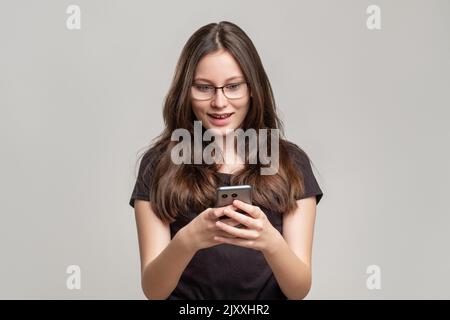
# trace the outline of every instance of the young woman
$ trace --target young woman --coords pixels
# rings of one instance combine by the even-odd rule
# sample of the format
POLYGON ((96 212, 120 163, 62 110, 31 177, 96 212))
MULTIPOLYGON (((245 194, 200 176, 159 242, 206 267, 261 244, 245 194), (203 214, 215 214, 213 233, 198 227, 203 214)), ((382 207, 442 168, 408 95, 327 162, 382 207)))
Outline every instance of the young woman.
MULTIPOLYGON (((242 160, 243 164, 233 160, 237 149, 225 147, 227 135, 234 129, 282 129, 276 110, 272 89, 258 54, 251 40, 238 26, 229 22, 210 23, 195 32, 183 48, 163 110, 165 129, 144 154, 141 160, 137 179, 130 201, 135 210, 141 261, 142 289, 148 299, 303 299, 311 288, 311 260, 316 206, 323 194, 313 174, 308 156, 301 148, 281 137, 279 141, 279 166, 276 174, 262 175, 260 169, 267 164, 248 162, 248 155, 242 160), (225 141, 223 149, 219 151, 222 162, 208 163, 175 164, 170 152, 178 142, 171 140, 172 134, 176 129, 186 129, 194 136, 194 121, 201 121, 203 132, 209 129, 219 134, 225 141), (216 190, 219 186, 251 184, 253 203, 248 204, 235 200, 231 206, 214 208, 216 190)), ((268 138, 269 145, 276 142, 268 138)))

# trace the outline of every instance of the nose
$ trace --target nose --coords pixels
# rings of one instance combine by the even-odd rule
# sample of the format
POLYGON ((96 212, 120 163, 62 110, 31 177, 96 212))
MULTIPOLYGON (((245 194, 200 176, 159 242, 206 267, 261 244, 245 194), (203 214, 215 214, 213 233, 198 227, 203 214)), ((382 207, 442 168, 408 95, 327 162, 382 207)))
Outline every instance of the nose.
POLYGON ((219 108, 221 108, 226 107, 226 106, 228 102, 227 98, 224 95, 223 91, 220 89, 216 89, 214 97, 212 101, 212 106, 219 108))

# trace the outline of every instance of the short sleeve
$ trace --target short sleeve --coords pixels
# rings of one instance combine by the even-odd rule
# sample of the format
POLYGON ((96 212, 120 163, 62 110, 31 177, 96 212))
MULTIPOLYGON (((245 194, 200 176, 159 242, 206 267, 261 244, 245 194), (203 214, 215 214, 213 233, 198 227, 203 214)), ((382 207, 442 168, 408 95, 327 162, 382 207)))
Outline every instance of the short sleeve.
POLYGON ((323 193, 316 179, 312 170, 310 159, 306 153, 297 146, 291 152, 291 156, 294 164, 296 168, 302 172, 304 179, 304 185, 305 187, 304 194, 296 200, 298 200, 314 196, 316 197, 316 204, 318 204, 323 196, 323 193))
POLYGON ((145 153, 141 160, 139 167, 138 175, 135 184, 129 203, 130 206, 134 207, 135 200, 141 200, 150 201, 151 183, 155 165, 157 161, 157 157, 156 152, 151 149, 145 153))

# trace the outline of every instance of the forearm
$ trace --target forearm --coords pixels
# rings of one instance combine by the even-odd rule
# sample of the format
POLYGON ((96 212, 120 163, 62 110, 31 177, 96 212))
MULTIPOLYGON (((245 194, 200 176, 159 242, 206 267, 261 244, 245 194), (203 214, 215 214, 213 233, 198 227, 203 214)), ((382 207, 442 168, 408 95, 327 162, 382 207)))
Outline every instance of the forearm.
POLYGON ((194 255, 196 251, 187 246, 181 229, 174 237, 163 251, 150 263, 145 267, 142 273, 142 288, 147 298, 150 299, 162 300, 167 298, 176 287, 183 272, 194 255))
POLYGON ((301 260, 291 249, 280 233, 277 232, 275 250, 269 251, 262 251, 281 289, 288 299, 294 300, 303 299, 308 294, 311 284, 311 272, 310 267, 301 260))

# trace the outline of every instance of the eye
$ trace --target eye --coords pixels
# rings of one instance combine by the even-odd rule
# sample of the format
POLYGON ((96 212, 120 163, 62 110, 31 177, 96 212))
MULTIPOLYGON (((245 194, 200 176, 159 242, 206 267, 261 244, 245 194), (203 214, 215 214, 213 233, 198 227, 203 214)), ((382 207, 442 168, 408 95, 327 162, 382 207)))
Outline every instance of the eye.
POLYGON ((195 84, 197 85, 194 85, 195 89, 196 89, 202 92, 208 92, 212 90, 213 89, 212 86, 199 84, 195 84))
POLYGON ((232 91, 238 90, 240 88, 241 84, 237 83, 235 84, 230 84, 226 86, 226 89, 232 91))

